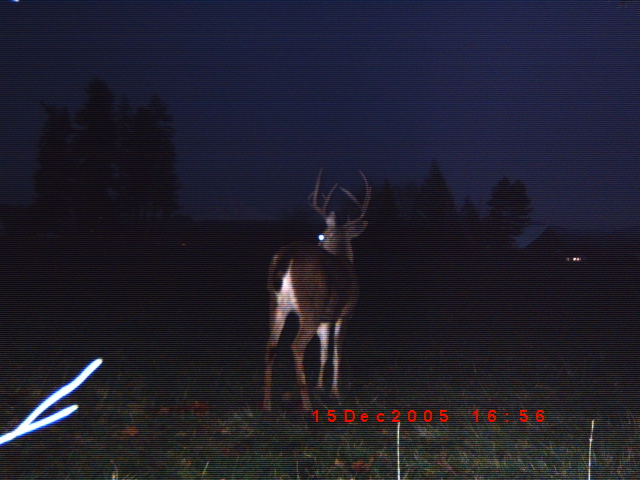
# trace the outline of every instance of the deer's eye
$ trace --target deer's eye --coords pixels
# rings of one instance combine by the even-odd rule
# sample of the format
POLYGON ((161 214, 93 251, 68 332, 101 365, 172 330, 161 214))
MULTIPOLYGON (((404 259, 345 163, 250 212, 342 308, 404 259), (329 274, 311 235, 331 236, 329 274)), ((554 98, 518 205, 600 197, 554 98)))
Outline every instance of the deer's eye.
POLYGON ((324 241, 325 237, 324 234, 320 234, 319 233, 318 238, 320 242, 324 241))

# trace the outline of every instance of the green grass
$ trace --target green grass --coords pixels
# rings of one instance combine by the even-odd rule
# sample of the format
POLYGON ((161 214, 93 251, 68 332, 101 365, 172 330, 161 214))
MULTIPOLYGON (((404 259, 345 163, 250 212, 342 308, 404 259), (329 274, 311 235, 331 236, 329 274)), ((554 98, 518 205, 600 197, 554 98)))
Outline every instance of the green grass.
MULTIPOLYGON (((602 358, 568 360, 502 355, 495 362, 480 357, 425 354, 381 362, 362 357, 349 360, 351 372, 369 372, 352 376, 342 406, 315 399, 322 418, 331 407, 339 413, 337 421, 304 422, 291 402, 281 400, 296 392, 292 380, 285 375, 291 361, 284 357, 277 380, 276 411, 267 417, 258 408, 262 366, 255 356, 249 360, 201 355, 194 359, 176 355, 131 357, 107 356, 103 365, 72 398, 80 404, 80 411, 56 425, 15 440, 0 450, 5 478, 173 478, 198 479, 395 478, 397 424, 391 421, 395 410, 402 412, 400 447, 402 478, 568 478, 586 478, 588 441, 591 418, 596 420, 593 450, 593 478, 636 479, 640 454, 638 418, 633 401, 639 386, 637 378, 618 370, 614 376, 602 358), (370 414, 369 422, 344 422, 344 409, 370 414), (433 410, 434 418, 429 424, 421 420, 423 410, 433 410), (517 419, 519 411, 526 408, 530 419, 524 423, 517 419), (448 422, 439 422, 438 411, 447 410, 448 422), (419 415, 414 423, 406 419, 411 409, 419 415), (536 422, 535 411, 544 410, 544 421, 536 422), (488 421, 488 411, 496 410, 497 421, 488 421), (386 416, 383 424, 373 418, 382 412, 386 416), (476 410, 482 411, 479 423, 472 414, 476 410)), ((3 361, 3 369, 13 371, 16 379, 11 386, 4 382, 1 393, 4 427, 15 425, 50 392, 67 381, 79 370, 79 360, 53 360, 47 365, 33 361, 3 361)))

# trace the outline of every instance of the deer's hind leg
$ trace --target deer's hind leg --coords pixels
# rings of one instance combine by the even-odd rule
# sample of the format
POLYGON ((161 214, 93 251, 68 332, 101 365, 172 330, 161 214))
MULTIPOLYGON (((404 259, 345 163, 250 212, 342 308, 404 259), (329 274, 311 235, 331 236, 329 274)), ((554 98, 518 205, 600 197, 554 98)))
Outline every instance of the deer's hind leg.
POLYGON ((300 314, 299 323, 299 330, 292 344, 292 349, 296 373, 297 380, 302 399, 302 407, 304 412, 311 412, 312 408, 308 386, 304 369, 304 357, 306 349, 310 341, 316 333, 318 326, 317 320, 312 316, 300 314))
POLYGON ((287 316, 292 309, 287 305, 279 305, 275 299, 272 298, 270 312, 270 332, 267 344, 265 358, 264 398, 262 407, 264 411, 271 412, 272 404, 271 398, 272 378, 273 365, 276 355, 276 350, 287 316))

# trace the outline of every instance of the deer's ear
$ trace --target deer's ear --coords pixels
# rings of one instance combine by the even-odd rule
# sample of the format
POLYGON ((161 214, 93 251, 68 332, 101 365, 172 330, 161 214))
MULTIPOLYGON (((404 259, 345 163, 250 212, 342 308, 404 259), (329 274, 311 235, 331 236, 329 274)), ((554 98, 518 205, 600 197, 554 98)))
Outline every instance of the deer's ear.
POLYGON ((362 220, 357 220, 347 225, 347 233, 350 238, 356 237, 362 234, 366 228, 369 222, 362 220))

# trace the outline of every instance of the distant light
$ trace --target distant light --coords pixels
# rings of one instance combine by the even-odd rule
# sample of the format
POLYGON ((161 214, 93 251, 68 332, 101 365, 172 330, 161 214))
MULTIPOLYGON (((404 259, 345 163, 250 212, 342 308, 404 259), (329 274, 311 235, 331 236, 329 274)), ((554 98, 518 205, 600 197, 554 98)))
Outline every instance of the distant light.
POLYGON ((320 242, 324 241, 325 237, 323 234, 320 234, 319 233, 318 238, 320 242))

